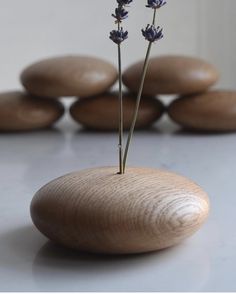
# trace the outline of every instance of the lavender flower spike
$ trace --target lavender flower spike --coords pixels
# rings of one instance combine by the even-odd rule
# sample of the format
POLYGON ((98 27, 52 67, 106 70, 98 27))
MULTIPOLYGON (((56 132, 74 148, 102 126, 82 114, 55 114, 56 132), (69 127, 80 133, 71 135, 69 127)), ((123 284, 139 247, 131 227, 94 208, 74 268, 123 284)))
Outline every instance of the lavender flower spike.
POLYGON ((123 20, 127 18, 128 16, 128 11, 127 11, 121 6, 120 5, 117 9, 116 7, 115 14, 112 14, 112 15, 116 20, 117 23, 121 23, 122 21, 123 20))
POLYGON ((118 5, 121 6, 126 6, 133 2, 133 0, 117 0, 118 5))
POLYGON ((146 7, 156 9, 158 9, 165 5, 167 2, 164 0, 148 0, 148 5, 146 5, 146 7))
POLYGON ((163 38, 163 29, 160 29, 160 26, 156 27, 153 25, 147 25, 146 29, 144 29, 143 28, 142 33, 146 40, 148 40, 150 42, 154 42, 163 38))
POLYGON ((110 39, 115 43, 119 45, 120 44, 125 40, 128 38, 128 31, 124 31, 123 28, 118 29, 120 30, 114 30, 110 32, 110 39))

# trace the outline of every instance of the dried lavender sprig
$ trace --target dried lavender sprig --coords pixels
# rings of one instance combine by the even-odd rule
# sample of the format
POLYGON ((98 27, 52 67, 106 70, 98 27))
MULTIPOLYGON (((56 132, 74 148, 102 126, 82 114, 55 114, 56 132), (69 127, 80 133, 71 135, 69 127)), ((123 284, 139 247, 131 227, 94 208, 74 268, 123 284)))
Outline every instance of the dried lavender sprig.
POLYGON ((159 9, 160 8, 166 4, 168 3, 164 0, 148 0, 148 5, 147 3, 146 7, 155 9, 159 9))
POLYGON ((117 0, 118 5, 121 6, 126 6, 133 2, 133 0, 117 0))
POLYGON ((123 143, 124 131, 123 120, 124 116, 123 111, 123 97, 122 80, 122 76, 121 51, 121 46, 122 45, 118 44, 118 63, 119 81, 119 174, 121 174, 121 176, 124 172, 123 163, 123 143))
POLYGON ((154 25, 147 25, 146 29, 144 29, 143 28, 142 33, 146 40, 153 43, 154 42, 163 38, 163 29, 162 29, 158 26, 159 27, 155 27, 154 25))
POLYGON ((128 32, 123 30, 121 26, 122 21, 128 17, 128 11, 126 11, 124 7, 130 4, 133 0, 117 0, 118 6, 118 8, 116 8, 115 13, 111 15, 116 19, 116 22, 118 26, 117 30, 113 30, 110 34, 110 38, 113 42, 117 44, 118 48, 118 61, 119 83, 119 146, 119 174, 123 174, 124 173, 123 162, 123 135, 124 131, 123 124, 123 100, 122 79, 121 48, 121 43, 128 38, 128 32))
POLYGON ((119 7, 115 9, 115 13, 111 15, 116 19, 117 24, 119 21, 121 24, 122 20, 123 20, 127 18, 128 18, 128 11, 124 9, 124 7, 123 6, 119 6, 119 7))
POLYGON ((118 45, 119 45, 125 40, 128 38, 128 32, 123 30, 123 28, 121 27, 119 27, 118 30, 114 30, 110 32, 110 39, 115 43, 118 45))
MULTIPOLYGON (((127 160, 129 149, 132 139, 134 132, 137 119, 141 100, 144 85, 145 79, 147 73, 149 62, 149 60, 152 44, 163 37, 162 30, 160 27, 155 27, 156 16, 156 12, 159 7, 153 7, 154 11, 152 25, 148 25, 145 30, 142 30, 143 35, 149 42, 149 43, 145 59, 141 76, 141 81, 137 97, 135 109, 133 118, 126 145, 124 154, 123 163, 123 168, 124 172, 125 172, 127 160)), ((164 3, 166 1, 154 1, 148 0, 148 3, 147 8, 149 4, 153 3, 153 5, 158 2, 160 2, 164 3)))

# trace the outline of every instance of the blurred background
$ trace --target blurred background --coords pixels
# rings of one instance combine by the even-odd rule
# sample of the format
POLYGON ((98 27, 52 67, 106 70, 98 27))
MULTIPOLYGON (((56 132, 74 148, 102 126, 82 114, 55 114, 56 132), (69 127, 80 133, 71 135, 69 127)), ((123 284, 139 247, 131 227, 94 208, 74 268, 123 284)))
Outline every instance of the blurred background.
MULTIPOLYGON (((117 51, 115 46, 108 38, 109 31, 114 28, 114 22, 110 15, 113 11, 116 5, 115 1, 107 0, 91 1, 69 0, 0 0, 0 34, 1 38, 0 71, 0 90, 14 89, 19 87, 18 75, 25 66, 41 58, 72 53, 93 55, 104 58, 116 64, 116 58, 117 51)), ((170 0, 167 7, 163 8, 159 14, 159 24, 164 27, 165 39, 153 48, 152 55, 171 53, 198 56, 204 58, 217 66, 221 72, 222 76, 221 80, 217 87, 235 89, 236 61, 235 55, 236 49, 235 33, 236 21, 236 0, 170 0)), ((130 17, 125 24, 129 29, 130 35, 129 42, 125 42, 125 53, 123 57, 124 67, 144 57, 146 43, 140 35, 140 29, 150 22, 150 9, 142 9, 147 2, 142 0, 136 0, 130 9, 130 17)))

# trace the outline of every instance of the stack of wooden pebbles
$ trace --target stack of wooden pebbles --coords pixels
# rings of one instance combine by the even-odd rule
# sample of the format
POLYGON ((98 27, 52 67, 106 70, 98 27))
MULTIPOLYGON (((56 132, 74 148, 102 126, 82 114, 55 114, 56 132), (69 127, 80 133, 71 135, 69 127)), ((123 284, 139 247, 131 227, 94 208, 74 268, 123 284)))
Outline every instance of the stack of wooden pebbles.
MULTIPOLYGON (((60 119, 64 112, 64 107, 58 98, 65 97, 78 97, 77 101, 71 106, 70 112, 75 121, 87 128, 99 130, 118 130, 118 92, 109 92, 110 88, 117 82, 118 76, 117 70, 114 66, 107 62, 98 58, 83 56, 64 56, 54 58, 46 59, 33 64, 26 68, 21 75, 21 80, 26 92, 9 92, 0 94, 0 131, 21 131, 32 130, 49 127, 60 119)), ((139 128, 143 128, 147 127, 153 123, 162 115, 164 108, 162 103, 153 97, 145 97, 141 105, 137 126, 139 128)), ((124 126, 126 130, 130 127, 136 99, 135 95, 128 93, 124 95, 124 126)))
MULTIPOLYGON (((94 120, 92 108, 93 108, 93 100, 88 98, 108 91, 117 81, 118 74, 116 68, 108 62, 101 60, 97 58, 81 56, 63 56, 44 60, 31 65, 24 70, 21 75, 21 81, 26 91, 9 92, 0 94, 0 131, 25 131, 39 129, 49 127, 61 118, 64 112, 64 107, 58 98, 65 97, 72 97, 79 96, 82 101, 88 99, 91 103, 91 112, 87 113, 91 120, 94 120)), ((73 105, 73 112, 77 118, 77 106, 73 105)), ((106 104, 103 108, 107 108, 106 104)))
MULTIPOLYGON (((178 95, 178 98, 171 103, 168 108, 169 117, 175 122, 184 128, 197 131, 207 131, 216 132, 236 130, 236 92, 219 90, 215 91, 209 90, 219 79, 219 74, 215 67, 200 59, 182 56, 164 56, 150 59, 150 64, 144 88, 144 94, 156 96, 159 95, 178 95)), ((126 70, 123 76, 124 83, 132 92, 137 92, 142 69, 143 61, 133 65, 126 70)))
MULTIPOLYGON (((58 99, 62 97, 78 97, 75 103, 71 106, 70 111, 72 118, 77 122, 86 128, 98 130, 113 131, 118 129, 119 107, 118 93, 109 91, 112 86, 118 81, 118 73, 116 68, 108 62, 94 57, 78 56, 65 56, 63 57, 51 58, 32 64, 23 71, 21 75, 21 81, 27 92, 17 92, 3 93, 0 97, 0 129, 7 131, 19 131, 32 130, 44 127, 49 127, 54 123, 63 115, 64 111, 63 105, 58 99)), ((164 106, 160 101, 153 97, 147 96, 142 101, 137 123, 137 128, 144 128, 148 127, 160 118, 164 111, 164 106)), ((130 127, 136 100, 136 95, 129 93, 124 93, 124 128, 127 129, 130 127)))
MULTIPOLYGON (((117 81, 118 77, 117 69, 111 64, 106 61, 97 58, 84 56, 63 56, 43 60, 27 67, 21 74, 21 81, 26 91, 22 92, 18 91, 0 94, 0 131, 21 131, 32 130, 49 127, 59 120, 64 112, 64 107, 58 98, 65 97, 78 97, 70 108, 70 114, 75 121, 86 128, 104 131, 118 131, 119 112, 118 114, 119 104, 118 93, 110 90, 117 81)), ((227 131, 236 130, 236 93, 227 91, 210 91, 209 88, 215 84, 219 78, 219 74, 215 67, 200 59, 181 56, 163 56, 151 59, 144 88, 143 95, 137 122, 137 129, 143 129, 149 127, 160 119, 166 108, 159 99, 158 95, 178 95, 177 99, 172 102, 168 108, 169 117, 183 127, 194 130, 215 131, 227 131)), ((140 80, 143 63, 143 60, 129 67, 123 74, 123 81, 128 90, 124 95, 124 128, 126 131, 130 127, 135 106, 136 98, 140 80)))
MULTIPOLYGON (((35 95, 49 97, 53 99, 60 97, 78 97, 77 101, 71 106, 70 111, 72 118, 77 122, 87 128, 92 129, 106 131, 113 131, 118 129, 119 113, 118 114, 119 105, 118 92, 109 92, 109 89, 117 82, 118 76, 116 68, 107 62, 96 58, 76 56, 65 57, 50 59, 34 64, 26 69, 21 76, 22 83, 28 92, 35 95)), ((163 104, 157 99, 147 96, 142 102, 137 123, 137 128, 144 128, 149 126, 161 117, 164 109, 163 104)), ((136 100, 136 94, 124 93, 124 128, 127 129, 130 127, 136 100)))
MULTIPOLYGON (((63 97, 78 97, 77 101, 70 107, 70 114, 74 120, 86 128, 96 130, 113 131, 118 129, 118 118, 119 101, 117 92, 109 92, 109 90, 117 81, 118 77, 118 73, 115 67, 106 61, 97 58, 78 56, 68 56, 64 57, 49 59, 33 64, 23 71, 21 77, 21 81, 28 93, 38 97, 46 97, 52 101, 56 101, 56 98, 63 97)), ((153 97, 145 97, 141 105, 137 126, 139 128, 144 128, 149 126, 157 120, 162 115, 164 108, 162 103, 153 97)), ((124 95, 124 128, 127 129, 130 127, 136 99, 135 95, 128 93, 124 95)))

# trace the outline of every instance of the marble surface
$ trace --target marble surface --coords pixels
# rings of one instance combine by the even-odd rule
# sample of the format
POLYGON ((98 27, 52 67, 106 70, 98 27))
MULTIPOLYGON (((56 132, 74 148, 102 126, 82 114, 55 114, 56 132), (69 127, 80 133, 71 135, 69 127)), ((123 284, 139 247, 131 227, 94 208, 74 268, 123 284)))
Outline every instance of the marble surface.
POLYGON ((236 166, 235 148, 236 144, 236 134, 207 135, 201 134, 190 134, 179 131, 178 127, 164 119, 152 130, 136 133, 129 158, 129 164, 135 166, 161 167, 180 173, 199 183, 209 194, 211 201, 211 212, 209 220, 202 229, 193 237, 176 247, 156 253, 130 256, 96 256, 70 252, 52 244, 34 228, 30 219, 29 206, 34 193, 43 185, 54 178, 75 170, 97 166, 116 165, 117 137, 111 133, 95 133, 82 131, 71 120, 63 119, 54 130, 20 134, 0 134, 0 185, 1 189, 0 216, 0 291, 196 291, 236 291, 235 275, 236 269, 236 232, 234 227, 236 220, 235 208, 236 204, 236 186, 235 182, 236 166))

